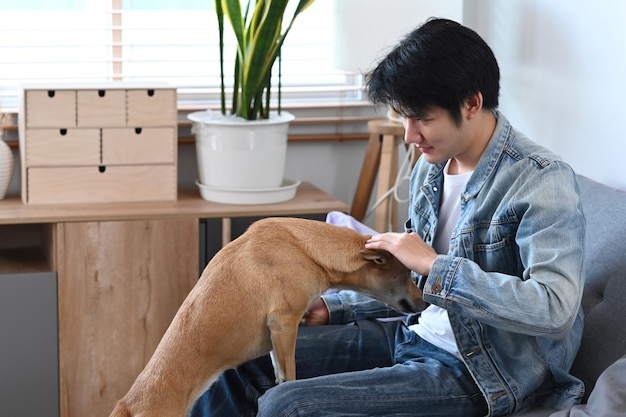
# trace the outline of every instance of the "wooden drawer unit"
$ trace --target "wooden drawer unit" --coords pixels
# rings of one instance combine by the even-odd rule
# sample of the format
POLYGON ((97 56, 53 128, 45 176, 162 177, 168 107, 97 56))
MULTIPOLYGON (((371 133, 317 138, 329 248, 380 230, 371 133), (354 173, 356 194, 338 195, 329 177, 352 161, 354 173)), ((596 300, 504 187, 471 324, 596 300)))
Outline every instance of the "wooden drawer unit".
POLYGON ((177 127, 176 90, 167 84, 104 83, 98 84, 27 85, 22 88, 19 123, 22 199, 26 203, 82 203, 160 201, 177 200, 177 127))

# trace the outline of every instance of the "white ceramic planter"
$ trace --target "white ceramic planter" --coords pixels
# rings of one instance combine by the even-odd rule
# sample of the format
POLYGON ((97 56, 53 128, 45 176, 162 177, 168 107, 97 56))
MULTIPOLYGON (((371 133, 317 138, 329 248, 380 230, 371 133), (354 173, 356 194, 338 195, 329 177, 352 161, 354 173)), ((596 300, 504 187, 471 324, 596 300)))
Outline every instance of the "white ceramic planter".
POLYGON ((189 114, 188 118, 193 122, 192 132, 195 134, 199 176, 199 183, 214 188, 240 190, 280 188, 284 178, 287 142, 287 134, 289 123, 295 118, 291 113, 272 114, 268 120, 248 121, 237 118, 224 116, 215 111, 202 111, 189 114))
POLYGON ((0 137, 0 200, 4 199, 5 196, 10 184, 13 172, 14 164, 13 155, 12 151, 6 142, 0 137))

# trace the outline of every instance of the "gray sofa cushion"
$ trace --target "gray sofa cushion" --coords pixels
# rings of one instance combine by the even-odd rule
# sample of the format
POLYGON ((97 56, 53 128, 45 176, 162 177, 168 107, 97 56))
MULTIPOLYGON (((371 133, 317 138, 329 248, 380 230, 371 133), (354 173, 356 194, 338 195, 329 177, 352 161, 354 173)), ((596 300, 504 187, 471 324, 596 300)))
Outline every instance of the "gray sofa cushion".
POLYGON ((549 417, 616 417, 626 415, 626 356, 619 359, 603 372, 598 379, 594 389, 588 399, 588 403, 575 406, 569 410, 564 410, 553 414, 549 417))
POLYGON ((626 415, 626 356, 623 356, 605 370, 601 374, 596 383, 594 389, 591 393, 586 404, 582 404, 575 406, 568 410, 564 410, 558 411, 544 408, 533 410, 518 416, 521 417, 617 417, 626 415))
POLYGON ((572 368, 572 373, 583 381, 586 387, 585 401, 587 399, 601 373, 626 352, 626 193, 606 186, 579 175, 580 192, 586 220, 585 255, 584 268, 585 280, 585 290, 582 303, 585 314, 585 324, 582 342, 576 359, 572 368))

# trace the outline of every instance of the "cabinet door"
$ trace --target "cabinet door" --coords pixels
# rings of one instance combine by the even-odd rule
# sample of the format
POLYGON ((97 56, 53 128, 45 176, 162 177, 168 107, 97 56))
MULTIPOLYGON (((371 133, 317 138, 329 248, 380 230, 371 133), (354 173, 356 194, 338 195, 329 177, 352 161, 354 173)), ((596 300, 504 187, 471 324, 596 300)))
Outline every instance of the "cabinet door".
POLYGON ((127 391, 152 354, 178 308, 198 279, 199 228, 197 219, 163 219, 155 220, 62 223, 57 225, 57 255, 59 306, 59 349, 61 417, 108 416, 115 404, 127 391))
POLYGON ((57 326, 57 295, 56 274, 52 272, 35 273, 0 274, 0 373, 0 415, 16 417, 48 416, 58 417, 59 410, 57 326))

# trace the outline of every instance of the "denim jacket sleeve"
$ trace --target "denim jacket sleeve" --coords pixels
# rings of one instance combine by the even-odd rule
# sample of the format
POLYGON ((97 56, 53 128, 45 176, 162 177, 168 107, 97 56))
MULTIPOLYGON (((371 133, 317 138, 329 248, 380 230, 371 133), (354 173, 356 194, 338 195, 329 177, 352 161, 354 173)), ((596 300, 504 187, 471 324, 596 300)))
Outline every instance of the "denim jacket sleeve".
POLYGON ((322 297, 329 311, 329 324, 345 324, 356 320, 368 318, 379 318, 400 317, 403 315, 390 308, 385 304, 372 298, 351 290, 338 291, 340 292, 325 295, 322 297))

